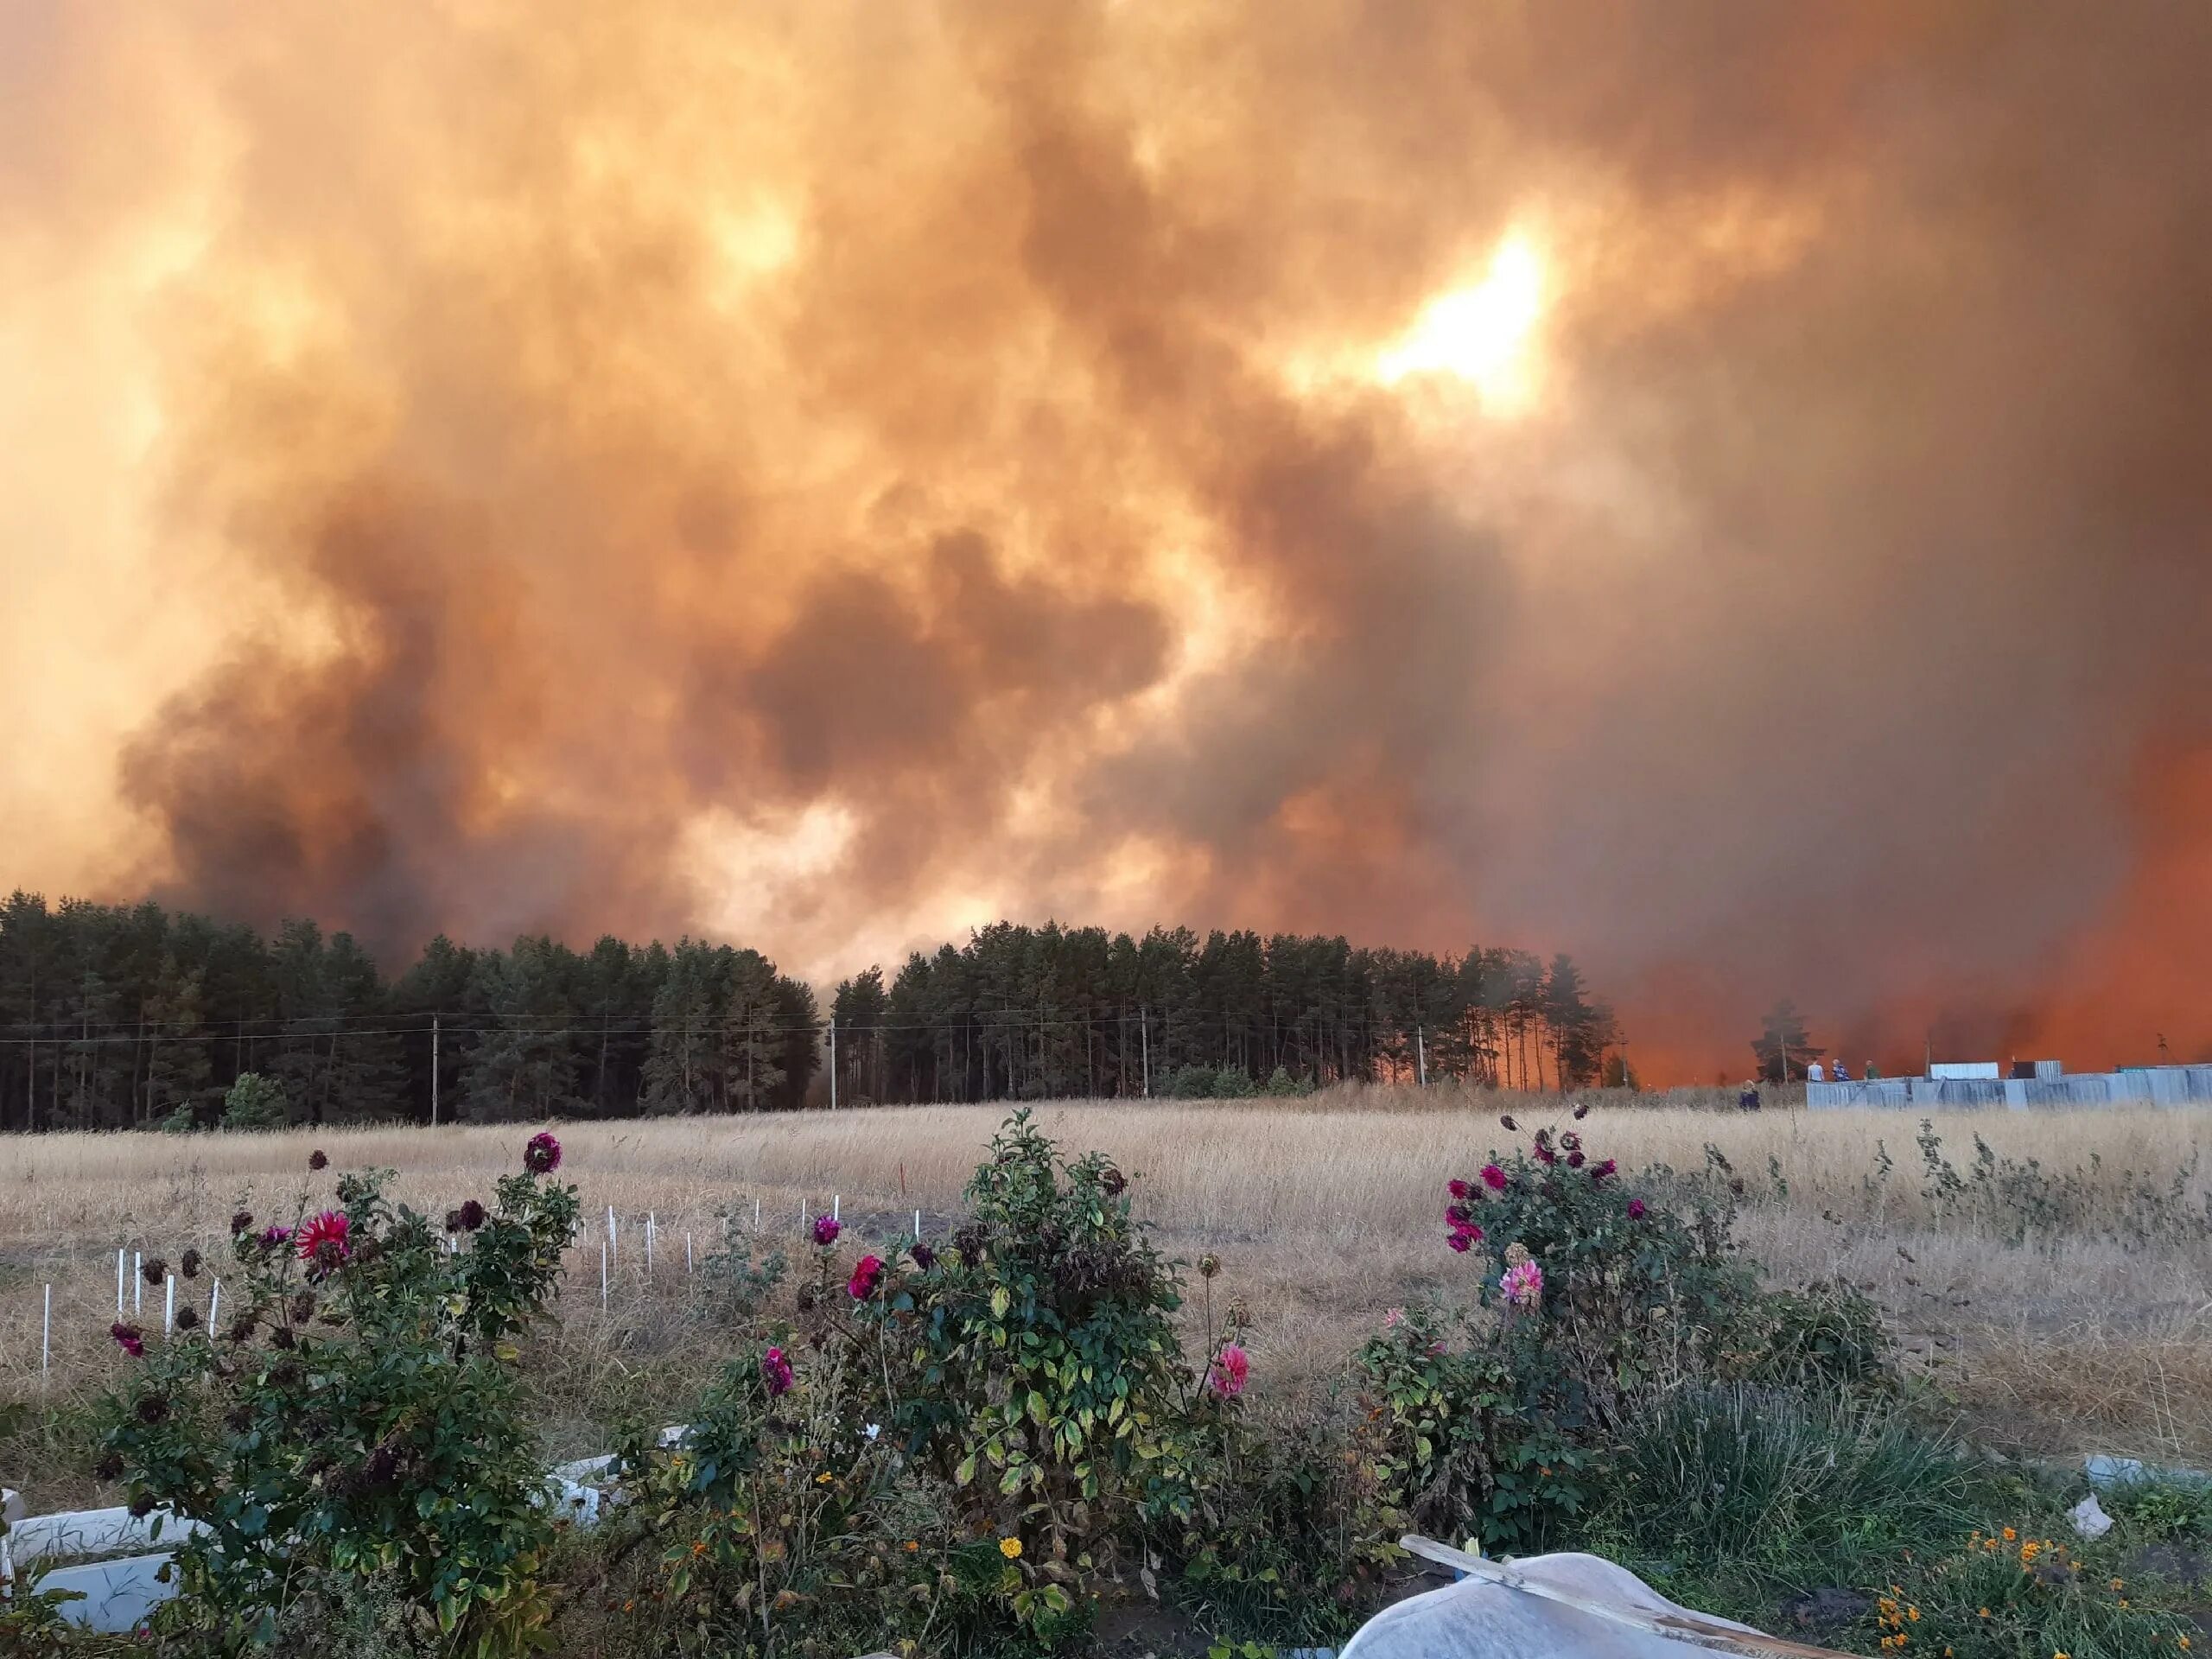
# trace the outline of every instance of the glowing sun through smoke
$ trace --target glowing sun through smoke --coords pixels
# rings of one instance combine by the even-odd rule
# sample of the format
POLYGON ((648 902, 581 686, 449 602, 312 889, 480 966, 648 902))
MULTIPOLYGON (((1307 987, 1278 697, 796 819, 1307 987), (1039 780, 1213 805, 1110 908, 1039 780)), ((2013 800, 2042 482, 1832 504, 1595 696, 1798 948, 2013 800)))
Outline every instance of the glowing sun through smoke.
POLYGON ((1441 295, 1429 302, 1408 333, 1377 356, 1375 372, 1385 385, 1395 385, 1411 376, 1449 374, 1471 384, 1487 406, 1504 410, 1525 404, 1533 391, 1529 350, 1545 303, 1544 271, 1540 255, 1527 237, 1515 234, 1498 245, 1483 279, 1474 285, 1441 295))

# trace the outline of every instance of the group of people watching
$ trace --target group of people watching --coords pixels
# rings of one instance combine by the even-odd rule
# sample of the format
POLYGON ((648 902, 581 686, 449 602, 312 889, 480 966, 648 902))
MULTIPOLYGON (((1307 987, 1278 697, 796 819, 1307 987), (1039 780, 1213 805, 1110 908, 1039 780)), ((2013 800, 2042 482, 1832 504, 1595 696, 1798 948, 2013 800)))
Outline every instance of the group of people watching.
MULTIPOLYGON (((1845 1062, 1839 1058, 1830 1067, 1824 1068, 1821 1060, 1814 1060, 1806 1068, 1807 1082, 1811 1083, 1854 1081, 1845 1062)), ((1878 1080, 1881 1075, 1877 1065, 1870 1060, 1866 1065, 1861 1075, 1862 1079, 1868 1081, 1878 1080)))
MULTIPOLYGON (((1847 1063, 1840 1058, 1828 1066, 1818 1060, 1811 1061, 1805 1068, 1806 1080, 1809 1083, 1853 1081, 1847 1063)), ((1761 1110, 1762 1102, 1757 1082, 1748 1078, 1743 1084, 1738 1098, 1739 1109, 1745 1111, 1761 1110)), ((1876 1064, 1869 1060, 1861 1074, 1862 1078, 1869 1081, 1878 1080, 1881 1075, 1876 1064)))

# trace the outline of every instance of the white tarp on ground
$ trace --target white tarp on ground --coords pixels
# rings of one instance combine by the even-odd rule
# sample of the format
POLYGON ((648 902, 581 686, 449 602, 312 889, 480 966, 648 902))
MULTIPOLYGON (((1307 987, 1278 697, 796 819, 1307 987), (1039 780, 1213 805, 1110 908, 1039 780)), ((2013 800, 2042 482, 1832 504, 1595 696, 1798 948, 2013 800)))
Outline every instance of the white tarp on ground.
POLYGON ((1527 1558, 1505 1565, 1476 1560, 1420 1540, 1408 1539, 1407 1545, 1429 1559, 1459 1566, 1476 1575, 1389 1607, 1363 1625, 1342 1651, 1341 1659, 1682 1659, 1699 1648, 1747 1655, 1814 1655, 1821 1652, 1672 1603, 1621 1566, 1592 1554, 1565 1553, 1527 1558))

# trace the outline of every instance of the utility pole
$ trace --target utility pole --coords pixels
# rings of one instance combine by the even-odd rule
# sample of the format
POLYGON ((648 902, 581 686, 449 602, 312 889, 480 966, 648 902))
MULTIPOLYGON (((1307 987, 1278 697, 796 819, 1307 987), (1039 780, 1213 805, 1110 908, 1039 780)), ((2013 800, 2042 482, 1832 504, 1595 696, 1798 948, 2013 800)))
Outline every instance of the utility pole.
POLYGON ((1425 1039, 1425 1029, 1417 1024, 1416 1034, 1417 1039, 1417 1077, 1420 1088, 1426 1089, 1425 1039))
POLYGON ((439 1122, 439 1082, 441 1034, 441 1017, 434 1014, 433 1032, 432 1097, 432 1127, 437 1126, 439 1122))
POLYGON ((1143 1071, 1143 1094, 1145 1098, 1150 1099, 1148 1039, 1148 1010, 1141 1008, 1141 1036, 1143 1071))
POLYGON ((829 1020, 829 1047, 830 1077, 831 1110, 836 1110, 838 1106, 838 1090, 836 1046, 836 1032, 834 1013, 829 1020))

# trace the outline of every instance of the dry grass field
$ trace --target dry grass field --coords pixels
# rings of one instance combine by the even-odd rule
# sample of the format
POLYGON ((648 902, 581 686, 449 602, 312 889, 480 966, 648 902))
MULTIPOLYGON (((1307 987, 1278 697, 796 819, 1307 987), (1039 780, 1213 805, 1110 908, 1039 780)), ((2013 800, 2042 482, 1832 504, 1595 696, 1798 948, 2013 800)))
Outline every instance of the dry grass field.
MULTIPOLYGON (((1696 1169, 1714 1144, 1745 1184, 1739 1236, 1779 1282, 1841 1274, 1873 1289, 1930 1380, 1986 1440, 2018 1450, 2073 1457, 2092 1449, 2198 1461, 2212 1459, 2212 1261, 2202 1165, 2212 1113, 1948 1114, 1936 1123, 1960 1189, 1947 1202, 1905 1114, 1709 1110, 1694 1095, 1662 1105, 1598 1096, 1582 1130, 1594 1156, 1696 1169), (1976 1135, 1988 1146, 1991 1177, 1975 1179, 1976 1135)), ((1442 1184, 1507 1142, 1497 1113, 1514 1111, 1524 1129, 1565 1113, 1556 1099, 1376 1090, 1295 1102, 1048 1103, 1039 1121, 1070 1148, 1102 1147, 1137 1179, 1141 1208, 1173 1254, 1221 1255, 1216 1295, 1243 1295, 1255 1313, 1255 1392, 1287 1399, 1340 1376, 1351 1350, 1389 1306, 1463 1290, 1466 1265, 1443 1248, 1442 1184)), ((559 1126, 587 1217, 545 1370, 547 1438, 561 1455, 598 1449, 615 1417, 677 1411, 721 1358, 714 1316, 683 1273, 686 1234, 702 1259, 731 1211, 797 1249, 801 1209, 838 1203, 863 1234, 903 1230, 918 1207, 933 1233, 958 1214, 962 1185, 1001 1114, 996 1109, 938 1107, 559 1126), (606 1311, 600 1305, 600 1247, 608 1205, 621 1217, 620 1260, 606 1311), (645 1281, 642 1225, 650 1211, 660 1229, 656 1274, 645 1281)), ((397 1195, 438 1215, 512 1169, 530 1125, 200 1135, 57 1135, 0 1144, 0 1399, 18 1409, 0 1414, 0 1481, 29 1487, 35 1508, 79 1501, 92 1492, 71 1441, 71 1408, 103 1388, 121 1362, 109 1337, 118 1246, 175 1259, 189 1245, 221 1262, 234 1207, 284 1220, 343 1168, 393 1166, 397 1195), (54 1370, 40 1374, 41 1287, 54 1285, 54 1370), (307 1155, 318 1146, 334 1167, 310 1177, 307 1155)), ((148 1288, 147 1317, 159 1325, 160 1291, 148 1288)))

